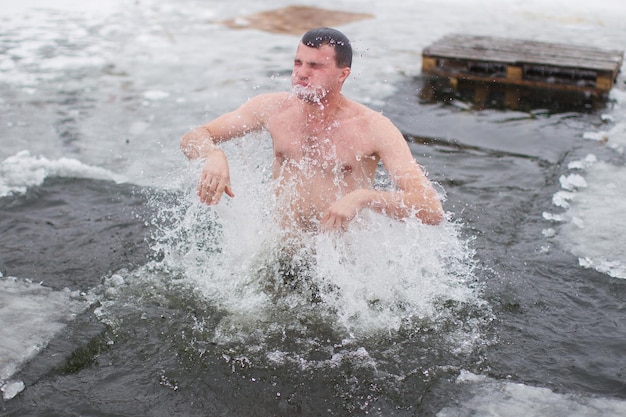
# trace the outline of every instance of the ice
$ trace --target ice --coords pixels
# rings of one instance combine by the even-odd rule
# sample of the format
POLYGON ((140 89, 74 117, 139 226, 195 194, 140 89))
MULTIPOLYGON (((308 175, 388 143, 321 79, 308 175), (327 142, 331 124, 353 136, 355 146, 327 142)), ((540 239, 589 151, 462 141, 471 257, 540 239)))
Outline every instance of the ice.
POLYGON ((601 142, 605 142, 609 140, 609 133, 605 131, 600 131, 598 132, 586 132, 583 134, 583 138, 589 140, 593 140, 601 142))
POLYGON ((562 188, 566 190, 574 190, 587 187, 587 183, 585 179, 582 175, 576 174, 572 174, 565 176, 566 175, 561 176, 559 180, 562 188))
POLYGON ((4 400, 8 400, 14 398, 18 394, 24 390, 25 386, 24 381, 15 380, 17 381, 7 381, 0 385, 0 390, 2 391, 4 400))
MULTIPOLYGON (((9 380, 25 361, 31 358, 47 345, 48 341, 79 313, 83 311, 90 304, 84 297, 80 299, 73 298, 70 291, 55 291, 42 285, 25 280, 12 277, 1 277, 0 282, 0 332, 0 382, 9 380)), ((5 396, 20 386, 12 382, 7 389, 5 384, 3 390, 5 396)))
POLYGON ((86 165, 78 160, 64 157, 57 160, 50 160, 41 156, 33 156, 27 151, 22 151, 8 158, 0 163, 0 197, 15 193, 19 194, 25 192, 29 187, 41 185, 47 177, 61 176, 81 178, 88 178, 110 180, 120 183, 126 181, 123 177, 108 170, 98 167, 86 165))
POLYGON ((471 397, 461 404, 447 406, 438 413, 436 417, 468 417, 472 416, 491 417, 507 416, 512 417, 595 417, 618 416, 626 415, 626 402, 622 400, 593 396, 557 393, 547 388, 528 385, 512 381, 498 381, 484 376, 462 371, 456 382, 465 388, 471 397))
POLYGON ((170 96, 170 93, 164 91, 156 90, 150 90, 152 91, 147 91, 143 94, 144 98, 145 98, 152 101, 156 101, 164 99, 170 96))
POLYGON ((557 235, 561 244, 581 259, 585 259, 584 265, 617 278, 626 278, 623 265, 626 265, 626 257, 622 248, 626 246, 626 239, 623 234, 626 229, 626 220, 622 214, 626 208, 626 204, 621 191, 626 189, 626 168, 603 161, 598 161, 585 167, 584 177, 579 174, 572 174, 562 177, 562 187, 569 191, 558 191, 553 198, 553 203, 567 210, 559 215, 564 221, 557 235))

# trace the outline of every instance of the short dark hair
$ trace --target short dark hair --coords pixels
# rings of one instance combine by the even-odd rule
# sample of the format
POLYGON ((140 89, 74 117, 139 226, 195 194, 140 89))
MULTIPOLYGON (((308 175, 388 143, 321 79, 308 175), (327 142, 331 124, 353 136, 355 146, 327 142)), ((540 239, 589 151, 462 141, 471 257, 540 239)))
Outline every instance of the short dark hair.
POLYGON ((352 48, 349 39, 341 32, 335 29, 325 27, 313 29, 304 34, 301 41, 304 45, 318 49, 323 45, 329 45, 335 48, 335 59, 337 67, 351 67, 352 59, 352 48))

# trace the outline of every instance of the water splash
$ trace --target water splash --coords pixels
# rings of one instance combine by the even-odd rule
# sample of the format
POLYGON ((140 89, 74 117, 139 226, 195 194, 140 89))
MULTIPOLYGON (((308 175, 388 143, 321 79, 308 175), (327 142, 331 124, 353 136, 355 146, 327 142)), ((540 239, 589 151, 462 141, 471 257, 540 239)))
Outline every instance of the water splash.
POLYGON ((229 144, 224 148, 229 157, 233 189, 238 189, 237 196, 212 207, 201 206, 194 194, 197 167, 184 174, 182 191, 170 205, 160 202, 161 217, 155 220, 159 227, 155 248, 163 257, 163 263, 185 277, 215 306, 228 313, 215 337, 221 340, 241 337, 241 333, 270 331, 278 322, 281 328, 301 325, 302 321, 311 320, 327 324, 346 337, 367 337, 381 332, 387 334, 438 322, 449 306, 480 305, 473 269, 472 254, 466 242, 458 237, 458 226, 451 222, 434 228, 415 221, 400 222, 372 212, 364 212, 354 220, 346 233, 303 234, 294 239, 287 237, 274 219, 275 206, 269 169, 272 157, 269 141, 246 138, 229 144))
POLYGON ((291 92, 294 96, 311 103, 315 103, 320 106, 320 110, 324 110, 324 106, 322 101, 328 93, 325 89, 299 85, 292 85, 292 90, 291 92))

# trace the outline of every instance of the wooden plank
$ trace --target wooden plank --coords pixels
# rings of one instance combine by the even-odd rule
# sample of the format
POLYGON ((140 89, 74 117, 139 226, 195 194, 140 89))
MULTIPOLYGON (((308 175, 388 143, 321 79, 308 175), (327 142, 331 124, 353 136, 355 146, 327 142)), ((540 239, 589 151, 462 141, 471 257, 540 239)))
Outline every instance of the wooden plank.
POLYGON ((622 51, 612 50, 607 50, 589 46, 536 41, 494 37, 452 34, 454 35, 448 35, 436 42, 433 46, 452 46, 464 49, 482 48, 487 49, 510 51, 516 52, 541 53, 545 51, 552 50, 558 53, 567 55, 576 54, 582 52, 586 55, 595 56, 595 58, 600 58, 615 55, 621 60, 622 51))
POLYGON ((480 36, 458 35, 448 35, 424 49, 423 54, 432 57, 469 59, 487 61, 495 61, 517 65, 525 63, 554 65, 567 67, 584 68, 607 71, 613 71, 622 64, 624 51, 615 50, 605 50, 593 47, 501 38, 480 36))
POLYGON ((426 71, 433 70, 435 70, 437 66, 437 60, 436 58, 424 57, 422 61, 422 69, 426 71))
POLYGON ((577 55, 572 52, 572 56, 563 54, 562 51, 551 50, 547 50, 541 53, 534 51, 516 51, 492 49, 466 48, 456 48, 447 46, 443 46, 438 48, 428 48, 423 52, 426 56, 445 58, 457 58, 481 61, 495 61, 514 65, 518 65, 526 63, 550 65, 607 71, 615 71, 616 67, 621 66, 622 62, 617 55, 601 55, 603 56, 577 55))
POLYGON ((596 80, 596 88, 608 92, 612 87, 613 83, 613 79, 611 78, 606 77, 598 76, 596 80))
POLYGON ((507 68, 506 74, 506 78, 510 80, 522 80, 523 70, 523 68, 518 66, 510 65, 507 68))
POLYGON ((514 39, 482 36, 462 35, 449 35, 432 44, 432 47, 452 47, 464 50, 484 50, 505 51, 517 53, 537 54, 542 55, 548 50, 552 54, 578 57, 580 53, 583 53, 582 59, 587 56, 594 59, 609 59, 610 61, 621 62, 624 51, 612 50, 607 50, 588 46, 546 42, 514 39))
POLYGON ((544 88, 556 88, 595 93, 606 93, 611 89, 623 62, 624 51, 614 50, 605 50, 593 47, 481 36, 451 34, 437 41, 423 50, 423 63, 422 70, 425 74, 478 81, 489 81, 544 88))
POLYGON ((462 73, 453 74, 448 71, 442 70, 438 70, 428 73, 431 75, 450 78, 453 82, 452 86, 454 89, 458 79, 461 79, 469 81, 482 82, 488 81, 495 82, 499 82, 505 84, 511 84, 528 87, 551 89, 557 89, 590 93, 602 93, 607 92, 611 89, 607 90, 598 88, 595 85, 591 86, 583 86, 575 84, 558 84, 553 82, 526 80, 508 80, 504 78, 499 79, 495 78, 487 78, 483 76, 478 76, 470 74, 460 74, 462 73))

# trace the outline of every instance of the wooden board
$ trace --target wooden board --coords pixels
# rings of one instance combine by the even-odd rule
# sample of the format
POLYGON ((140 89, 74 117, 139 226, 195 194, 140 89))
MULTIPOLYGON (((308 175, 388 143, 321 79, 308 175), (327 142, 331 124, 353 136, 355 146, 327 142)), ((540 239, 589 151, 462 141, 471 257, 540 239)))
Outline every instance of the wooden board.
POLYGON ((483 36, 452 34, 437 41, 424 49, 422 53, 422 72, 428 75, 442 76, 479 81, 487 81, 556 89, 565 89, 602 94, 610 91, 620 70, 623 60, 624 51, 616 50, 607 50, 593 47, 483 36))

